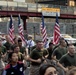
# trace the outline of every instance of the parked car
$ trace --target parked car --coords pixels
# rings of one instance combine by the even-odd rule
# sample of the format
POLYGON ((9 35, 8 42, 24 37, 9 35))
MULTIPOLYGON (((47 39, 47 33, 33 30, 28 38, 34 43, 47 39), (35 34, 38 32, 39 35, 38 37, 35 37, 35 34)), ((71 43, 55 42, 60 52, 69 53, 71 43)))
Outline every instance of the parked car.
POLYGON ((61 38, 62 37, 69 43, 76 43, 76 38, 74 38, 68 34, 61 34, 61 38))
MULTIPOLYGON (((74 38, 68 34, 61 34, 60 36, 64 38, 68 43, 76 43, 76 38, 74 38)), ((49 41, 51 41, 53 38, 54 37, 49 37, 49 41)))

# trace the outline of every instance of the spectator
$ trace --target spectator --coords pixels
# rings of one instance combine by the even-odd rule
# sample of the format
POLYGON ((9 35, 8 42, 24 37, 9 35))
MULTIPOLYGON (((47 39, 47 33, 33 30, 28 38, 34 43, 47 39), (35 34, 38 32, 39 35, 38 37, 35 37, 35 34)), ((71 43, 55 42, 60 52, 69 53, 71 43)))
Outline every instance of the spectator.
POLYGON ((76 68, 74 68, 70 70, 65 74, 68 75, 76 75, 76 68))
POLYGON ((67 47, 67 45, 63 37, 62 39, 61 37, 60 41, 60 45, 55 49, 53 53, 52 58, 59 60, 63 55, 67 53, 66 45, 67 47))
POLYGON ((58 75, 56 67, 52 65, 48 64, 45 64, 41 66, 39 70, 40 75, 58 75))
POLYGON ((23 61, 24 58, 21 52, 20 53, 20 49, 18 45, 16 45, 12 48, 15 49, 13 51, 18 55, 18 59, 19 61, 23 61))
POLYGON ((6 36, 6 43, 4 45, 6 48, 8 53, 11 52, 11 44, 9 40, 9 38, 10 37, 6 36))
POLYGON ((5 37, 1 37, 2 42, 3 46, 6 42, 6 38, 5 37))
POLYGON ((26 64, 21 63, 23 62, 18 62, 18 57, 16 53, 12 52, 13 53, 10 53, 8 57, 10 62, 8 63, 10 64, 7 64, 3 73, 3 75, 24 75, 24 72, 23 74, 25 67, 26 69, 26 64))
POLYGON ((2 53, 0 51, 0 75, 2 75, 2 73, 5 67, 5 64, 3 60, 2 59, 2 53))
POLYGON ((2 54, 2 56, 3 60, 6 56, 7 52, 5 51, 7 51, 5 46, 3 46, 2 41, 0 38, 0 51, 2 54))
POLYGON ((46 50, 43 49, 43 44, 42 40, 37 40, 36 43, 36 48, 33 50, 32 51, 29 58, 27 59, 31 62, 30 71, 30 75, 39 75, 39 67, 44 60, 46 55, 48 54, 46 50))
POLYGON ((75 50, 75 46, 71 44, 72 45, 69 45, 67 49, 68 49, 68 53, 62 56, 60 60, 58 61, 62 64, 63 64, 64 67, 69 67, 70 68, 72 66, 76 66, 76 55, 75 50))
POLYGON ((47 37, 46 42, 44 46, 44 48, 48 48, 49 46, 49 39, 47 37))
POLYGON ((20 52, 25 55, 29 54, 28 53, 28 49, 23 46, 22 45, 22 41, 19 37, 18 41, 18 45, 20 49, 20 52))
POLYGON ((30 34, 28 37, 27 46, 29 55, 30 53, 31 47, 35 46, 35 42, 33 40, 32 36, 30 34))
POLYGON ((52 58, 53 48, 53 43, 51 41, 49 44, 49 48, 47 48, 48 52, 48 56, 47 59, 51 60, 52 59, 51 56, 52 58))
POLYGON ((13 40, 14 42, 15 43, 11 45, 11 50, 13 50, 14 46, 17 45, 18 45, 18 40, 16 36, 13 40))

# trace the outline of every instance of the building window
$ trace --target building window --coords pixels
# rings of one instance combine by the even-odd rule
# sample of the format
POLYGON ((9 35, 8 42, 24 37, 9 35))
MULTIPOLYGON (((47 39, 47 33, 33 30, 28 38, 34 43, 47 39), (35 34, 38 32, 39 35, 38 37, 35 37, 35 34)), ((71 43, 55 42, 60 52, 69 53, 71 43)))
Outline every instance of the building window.
POLYGON ((75 6, 75 2, 73 1, 69 1, 69 6, 75 6))

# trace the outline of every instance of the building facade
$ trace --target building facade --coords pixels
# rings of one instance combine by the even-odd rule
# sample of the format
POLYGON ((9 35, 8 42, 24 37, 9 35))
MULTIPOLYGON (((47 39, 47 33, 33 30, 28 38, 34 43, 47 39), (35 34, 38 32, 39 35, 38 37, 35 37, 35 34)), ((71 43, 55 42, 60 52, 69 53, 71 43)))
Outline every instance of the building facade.
POLYGON ((68 6, 76 6, 76 0, 38 0, 38 3, 49 4, 61 5, 68 6))
MULTIPOLYGON (((67 5, 70 6, 75 6, 76 5, 75 1, 76 3, 76 0, 56 0, 52 1, 52 3, 52 5, 51 4, 49 4, 51 1, 49 0, 1 0, 3 1, 7 1, 7 7, 10 7, 9 10, 13 10, 14 12, 13 8, 14 8, 13 6, 10 6, 14 4, 14 2, 19 1, 24 1, 25 2, 23 6, 23 4, 23 2, 21 6, 20 4, 20 7, 19 4, 18 5, 18 6, 17 5, 15 8, 19 6, 19 7, 20 9, 17 10, 20 11, 24 11, 22 9, 25 4, 27 3, 28 4, 30 3, 32 5, 28 5, 28 10, 30 12, 37 12, 35 11, 34 11, 36 4, 34 3, 43 3, 45 4, 43 5, 48 4, 50 5, 46 5, 49 7, 47 8, 58 7, 56 6, 51 6, 53 5, 60 5, 64 5, 64 7, 59 6, 62 8, 60 9, 64 9, 60 11, 60 13, 65 14, 69 14, 76 15, 76 7, 71 9, 69 8, 71 7, 67 7, 67 5), (12 4, 10 4, 11 2, 12 4)), ((61 28, 62 33, 72 34, 76 34, 76 19, 72 19, 68 18, 70 19, 59 19, 59 21, 61 28)), ((36 29, 36 34, 40 33, 39 32, 39 29, 41 21, 41 17, 37 18, 39 17, 29 17, 27 20, 27 30, 28 34, 32 34, 33 32, 33 27, 37 28, 36 29)), ((54 24, 55 24, 55 18, 44 18, 45 22, 45 24, 47 28, 48 35, 51 35, 52 36, 54 24)), ((6 22, 8 21, 5 19, 8 19, 6 18, 1 19, 4 21, 6 20, 6 22)), ((4 28, 6 23, 4 24, 1 26, 5 25, 4 26, 3 28, 4 28)), ((17 26, 16 22, 14 25, 17 26)), ((4 11, 6 8, 4 10, 4 6, 3 9, 4 11)), ((6 29, 7 30, 6 27, 4 30, 6 29)), ((3 29, 1 30, 3 31, 3 29)), ((5 33, 7 31, 4 32, 5 33)), ((36 9, 37 11, 37 8, 36 9)))
MULTIPOLYGON (((19 1, 20 2, 22 1, 22 2, 26 2, 26 3, 34 3, 35 2, 35 0, 2 0, 2 1, 19 1)), ((1 0, 0 0, 1 1, 1 0)))
POLYGON ((50 4, 58 5, 71 6, 76 6, 76 0, 1 0, 4 1, 21 1, 19 2, 23 1, 21 2, 32 3, 37 3, 50 4))

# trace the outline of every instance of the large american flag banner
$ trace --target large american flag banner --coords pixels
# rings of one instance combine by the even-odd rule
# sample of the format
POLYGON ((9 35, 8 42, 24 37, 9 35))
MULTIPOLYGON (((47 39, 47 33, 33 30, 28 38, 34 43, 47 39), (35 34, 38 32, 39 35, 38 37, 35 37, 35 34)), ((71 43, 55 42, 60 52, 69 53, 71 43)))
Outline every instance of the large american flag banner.
POLYGON ((47 41, 47 36, 46 27, 44 23, 44 18, 42 14, 42 23, 40 25, 41 32, 42 36, 42 40, 44 44, 45 45, 47 41))
POLYGON ((56 22, 54 27, 53 40, 53 44, 58 44, 59 43, 60 35, 60 28, 58 20, 58 14, 56 14, 56 22))
POLYGON ((24 37, 23 28, 21 21, 20 14, 18 17, 18 28, 19 34, 23 43, 26 45, 26 41, 24 37))
POLYGON ((14 41, 12 40, 15 38, 14 31, 14 27, 12 17, 12 16, 11 14, 9 25, 9 38, 13 45, 14 41))

